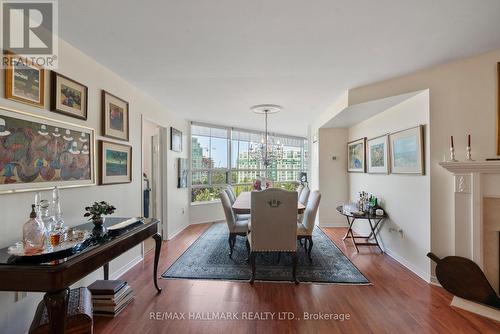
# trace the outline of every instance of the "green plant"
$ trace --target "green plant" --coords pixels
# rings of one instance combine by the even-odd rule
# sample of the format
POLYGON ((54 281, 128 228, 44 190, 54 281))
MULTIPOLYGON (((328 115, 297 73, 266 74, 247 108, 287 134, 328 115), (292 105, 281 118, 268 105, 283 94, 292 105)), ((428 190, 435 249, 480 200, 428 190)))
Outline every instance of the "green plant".
POLYGON ((101 218, 102 215, 107 215, 112 214, 115 212, 116 208, 112 205, 111 205, 104 201, 100 201, 102 202, 96 202, 91 206, 89 206, 85 207, 85 211, 87 211, 84 215, 84 217, 90 217, 89 221, 90 220, 95 220, 101 218))

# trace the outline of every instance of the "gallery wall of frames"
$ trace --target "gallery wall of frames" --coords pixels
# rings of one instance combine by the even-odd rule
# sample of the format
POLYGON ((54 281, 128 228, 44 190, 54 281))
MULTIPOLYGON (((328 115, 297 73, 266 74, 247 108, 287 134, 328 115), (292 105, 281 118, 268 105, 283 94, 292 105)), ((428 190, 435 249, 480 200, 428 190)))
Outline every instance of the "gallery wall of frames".
POLYGON ((348 164, 347 168, 348 172, 352 172, 376 174, 408 174, 425 175, 424 148, 424 125, 418 125, 418 126, 387 134, 371 138, 362 138, 352 141, 347 144, 347 158, 348 164))
POLYGON ((4 193, 45 189, 55 186, 66 187, 128 183, 132 182, 132 147, 129 143, 129 105, 127 101, 101 88, 101 128, 97 129, 71 123, 71 118, 87 121, 89 110, 88 87, 64 74, 52 71, 48 77, 50 82, 46 84, 45 70, 31 63, 25 58, 9 55, 14 58, 12 68, 5 68, 5 98, 21 103, 44 109, 47 104, 44 100, 46 88, 50 89, 49 111, 64 115, 68 120, 59 120, 0 106, 0 193, 4 193), (102 136, 110 139, 96 141, 96 130, 102 136))

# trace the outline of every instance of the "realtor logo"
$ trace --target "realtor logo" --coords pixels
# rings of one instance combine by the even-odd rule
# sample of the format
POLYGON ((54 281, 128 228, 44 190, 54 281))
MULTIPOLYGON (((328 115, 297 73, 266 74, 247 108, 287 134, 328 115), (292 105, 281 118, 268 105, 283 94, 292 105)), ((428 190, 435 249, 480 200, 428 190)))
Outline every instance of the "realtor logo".
MULTIPOLYGON (((39 66, 54 69, 56 68, 58 38, 57 37, 57 4, 56 0, 35 1, 21 0, 1 0, 2 34, 2 48, 4 55, 9 54, 29 59, 33 63, 39 66)), ((11 66, 5 61, 6 56, 1 63, 5 66, 11 66)))

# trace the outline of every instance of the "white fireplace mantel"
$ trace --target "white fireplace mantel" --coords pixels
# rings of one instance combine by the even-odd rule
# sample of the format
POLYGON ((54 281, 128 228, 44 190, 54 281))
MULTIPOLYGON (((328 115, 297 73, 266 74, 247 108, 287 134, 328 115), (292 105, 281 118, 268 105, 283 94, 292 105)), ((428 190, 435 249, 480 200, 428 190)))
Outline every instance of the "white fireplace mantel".
POLYGON ((483 269, 484 252, 483 251, 483 198, 484 194, 483 179, 489 174, 500 174, 500 161, 467 161, 463 162, 441 162, 440 165, 454 175, 454 204, 455 226, 455 255, 462 256, 471 259, 483 269))

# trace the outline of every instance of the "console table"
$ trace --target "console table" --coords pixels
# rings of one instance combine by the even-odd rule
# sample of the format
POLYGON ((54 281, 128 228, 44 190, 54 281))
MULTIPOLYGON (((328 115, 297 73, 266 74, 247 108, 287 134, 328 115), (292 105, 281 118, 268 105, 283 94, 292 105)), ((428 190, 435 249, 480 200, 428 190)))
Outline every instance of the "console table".
POLYGON ((379 243, 377 237, 378 230, 377 229, 380 225, 380 223, 388 216, 384 213, 382 216, 368 213, 359 214, 353 214, 353 213, 344 211, 343 206, 338 206, 336 209, 340 214, 345 216, 347 220, 348 224, 348 230, 344 236, 342 240, 345 240, 349 235, 355 247, 357 252, 359 252, 358 246, 375 246, 379 248, 382 253, 384 252, 379 243), (354 236, 352 229, 354 222, 360 219, 367 220, 371 229, 371 233, 367 236, 354 236), (364 239, 366 242, 357 242, 357 239, 364 239), (368 242, 373 238, 374 242, 368 242))
MULTIPOLYGON (((50 324, 50 333, 57 334, 64 334, 66 313, 69 291, 69 286, 99 268, 104 266, 104 275, 107 280, 109 275, 108 263, 117 257, 150 237, 155 239, 155 253, 153 273, 153 283, 158 292, 162 292, 157 283, 157 269, 161 247, 162 238, 158 231, 159 219, 146 219, 144 223, 125 231, 121 234, 99 242, 63 259, 41 264, 19 263, 13 263, 12 258, 7 252, 7 248, 0 249, 0 291, 11 291, 46 292, 44 299, 48 312, 50 324)), ((106 218, 104 226, 112 226, 128 218, 106 218)), ((93 223, 88 223, 74 227, 75 230, 93 230, 93 223)))

